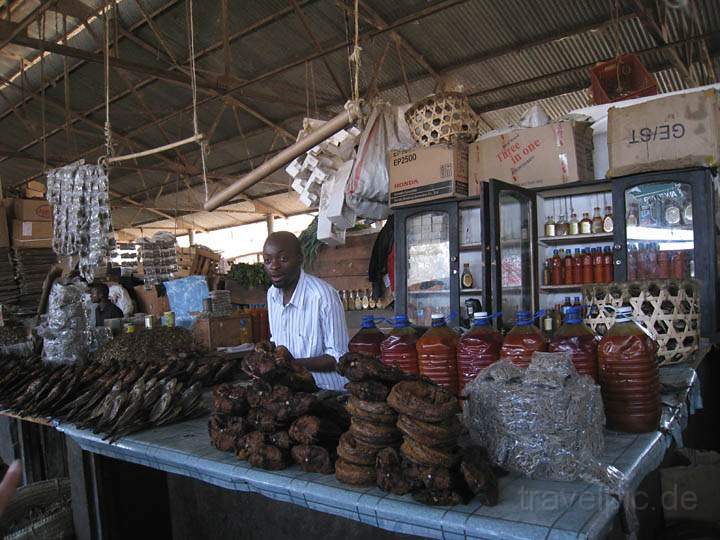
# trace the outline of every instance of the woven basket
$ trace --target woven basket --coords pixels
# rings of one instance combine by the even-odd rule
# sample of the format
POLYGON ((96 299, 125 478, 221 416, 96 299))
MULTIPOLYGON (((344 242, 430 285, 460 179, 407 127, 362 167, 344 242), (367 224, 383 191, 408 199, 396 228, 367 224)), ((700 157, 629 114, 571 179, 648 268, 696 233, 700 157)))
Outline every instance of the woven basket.
POLYGON ((405 112, 405 117, 413 137, 420 146, 429 146, 435 144, 452 144, 459 141, 471 142, 478 135, 478 120, 470 106, 467 98, 464 94, 456 92, 444 92, 431 95, 417 102, 405 112))
POLYGON ((615 308, 625 305, 633 307, 633 319, 640 323, 653 334, 659 346, 657 357, 660 365, 674 364, 685 361, 699 348, 700 334, 699 288, 697 282, 690 280, 648 280, 625 283, 587 286, 583 288, 583 296, 588 307, 585 321, 596 334, 603 335, 615 322, 614 311, 604 309, 608 306, 615 308))
POLYGON ((5 540, 69 539, 74 537, 74 531, 72 511, 70 504, 70 481, 64 477, 35 483, 19 488, 13 497, 0 520, 0 535, 5 540), (24 518, 31 508, 47 508, 47 512, 39 511, 37 517, 26 526, 7 535, 8 528, 14 523, 24 518), (52 505, 54 510, 50 511, 52 505))

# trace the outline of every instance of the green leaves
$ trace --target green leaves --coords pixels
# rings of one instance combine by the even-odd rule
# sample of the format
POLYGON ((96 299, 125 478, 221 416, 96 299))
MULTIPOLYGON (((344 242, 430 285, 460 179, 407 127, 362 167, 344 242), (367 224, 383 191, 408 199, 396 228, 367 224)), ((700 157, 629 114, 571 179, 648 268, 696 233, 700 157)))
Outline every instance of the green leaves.
POLYGON ((260 288, 267 289, 271 284, 270 280, 265 271, 262 263, 246 264, 248 263, 237 263, 232 265, 228 276, 243 286, 250 288, 260 288))

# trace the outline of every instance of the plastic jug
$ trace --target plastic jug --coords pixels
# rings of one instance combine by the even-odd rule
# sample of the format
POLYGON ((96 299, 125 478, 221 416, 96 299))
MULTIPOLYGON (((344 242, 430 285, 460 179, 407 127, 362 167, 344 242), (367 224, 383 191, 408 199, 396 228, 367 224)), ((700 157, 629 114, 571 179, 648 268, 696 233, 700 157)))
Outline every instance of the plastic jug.
POLYGON ((447 388, 451 392, 457 395, 458 389, 457 356, 457 349, 459 338, 458 334, 446 325, 444 314, 431 314, 432 326, 416 343, 420 373, 438 384, 447 388))
POLYGON ((565 323, 555 332, 548 346, 548 352, 568 352, 572 354, 572 360, 578 373, 591 376, 597 383, 598 377, 598 371, 597 350, 598 342, 593 331, 582 322, 580 306, 573 306, 566 311, 565 323))
POLYGON ((419 373, 416 343, 418 339, 418 335, 415 329, 411 325, 406 315, 396 315, 394 319, 394 327, 388 336, 380 343, 381 360, 384 364, 397 367, 408 373, 417 374, 419 373))
POLYGON ((501 349, 500 358, 509 360, 519 367, 526 368, 530 363, 533 353, 537 351, 543 352, 547 350, 547 344, 541 332, 533 323, 533 319, 529 311, 519 310, 516 316, 516 324, 505 337, 501 349))
POLYGON ((503 339, 501 334, 491 326, 489 317, 487 312, 475 312, 472 329, 460 337, 458 346, 457 357, 458 378, 459 390, 462 391, 466 384, 473 380, 481 370, 498 360, 503 339))
POLYGON ((376 327, 374 316, 363 316, 360 330, 357 332, 349 342, 348 346, 349 352, 362 353, 381 359, 381 344, 386 337, 384 333, 376 327))
POLYGON ((656 361, 657 343, 640 327, 632 320, 632 308, 628 307, 617 308, 615 324, 606 332, 598 346, 599 376, 606 416, 607 429, 631 433, 651 432, 658 429, 661 416, 660 384, 658 367, 656 361))

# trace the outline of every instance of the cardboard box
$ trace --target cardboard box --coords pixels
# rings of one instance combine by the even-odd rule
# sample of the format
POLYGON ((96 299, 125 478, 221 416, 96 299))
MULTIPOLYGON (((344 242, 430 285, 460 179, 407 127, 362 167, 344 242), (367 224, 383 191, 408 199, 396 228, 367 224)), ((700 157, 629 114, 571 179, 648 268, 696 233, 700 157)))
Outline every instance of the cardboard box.
POLYGON ((496 179, 527 188, 533 188, 578 181, 594 179, 592 152, 592 134, 591 123, 562 121, 535 128, 518 128, 497 136, 482 139, 470 145, 469 154, 469 192, 471 196, 479 195, 481 183, 490 179, 496 179))
POLYGON ((236 315, 204 317, 198 318, 191 330, 196 342, 207 350, 212 351, 217 350, 218 347, 231 347, 247 343, 253 343, 252 320, 250 315, 245 313, 236 315))
POLYGON ((409 150, 389 152, 388 159, 389 191, 389 207, 396 207, 449 198, 465 198, 468 194, 468 147, 464 143, 454 145, 435 145, 424 148, 419 147, 409 150))
POLYGON ((52 207, 45 199, 14 199, 13 204, 13 219, 21 221, 31 221, 36 222, 45 221, 52 222, 52 207))
POLYGON ((48 221, 22 221, 14 219, 12 223, 12 246, 20 248, 47 248, 52 247, 52 223, 48 221))
POLYGON ((716 166, 720 160, 720 94, 715 88, 703 91, 684 93, 661 98, 625 107, 611 107, 608 112, 608 128, 609 176, 619 176, 644 172, 696 166, 709 167, 716 166))
POLYGON ((160 316, 165 312, 170 310, 169 301, 166 294, 159 295, 157 286, 151 286, 149 289, 145 289, 145 285, 139 285, 134 288, 138 305, 138 312, 160 316))
POLYGON ((8 225, 7 220, 7 214, 5 208, 2 206, 0 206, 0 248, 5 248, 10 247, 10 241, 8 225))

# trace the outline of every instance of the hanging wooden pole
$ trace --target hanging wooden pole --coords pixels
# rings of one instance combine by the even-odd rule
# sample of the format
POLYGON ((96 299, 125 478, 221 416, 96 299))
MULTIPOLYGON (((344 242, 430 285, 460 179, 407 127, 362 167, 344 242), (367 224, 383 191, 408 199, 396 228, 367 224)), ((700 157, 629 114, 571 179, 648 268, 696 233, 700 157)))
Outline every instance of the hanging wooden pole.
POLYGON ((212 211, 289 163, 294 159, 355 121, 359 116, 359 106, 346 106, 346 110, 340 113, 303 139, 284 149, 249 173, 213 196, 204 204, 204 210, 212 211))

